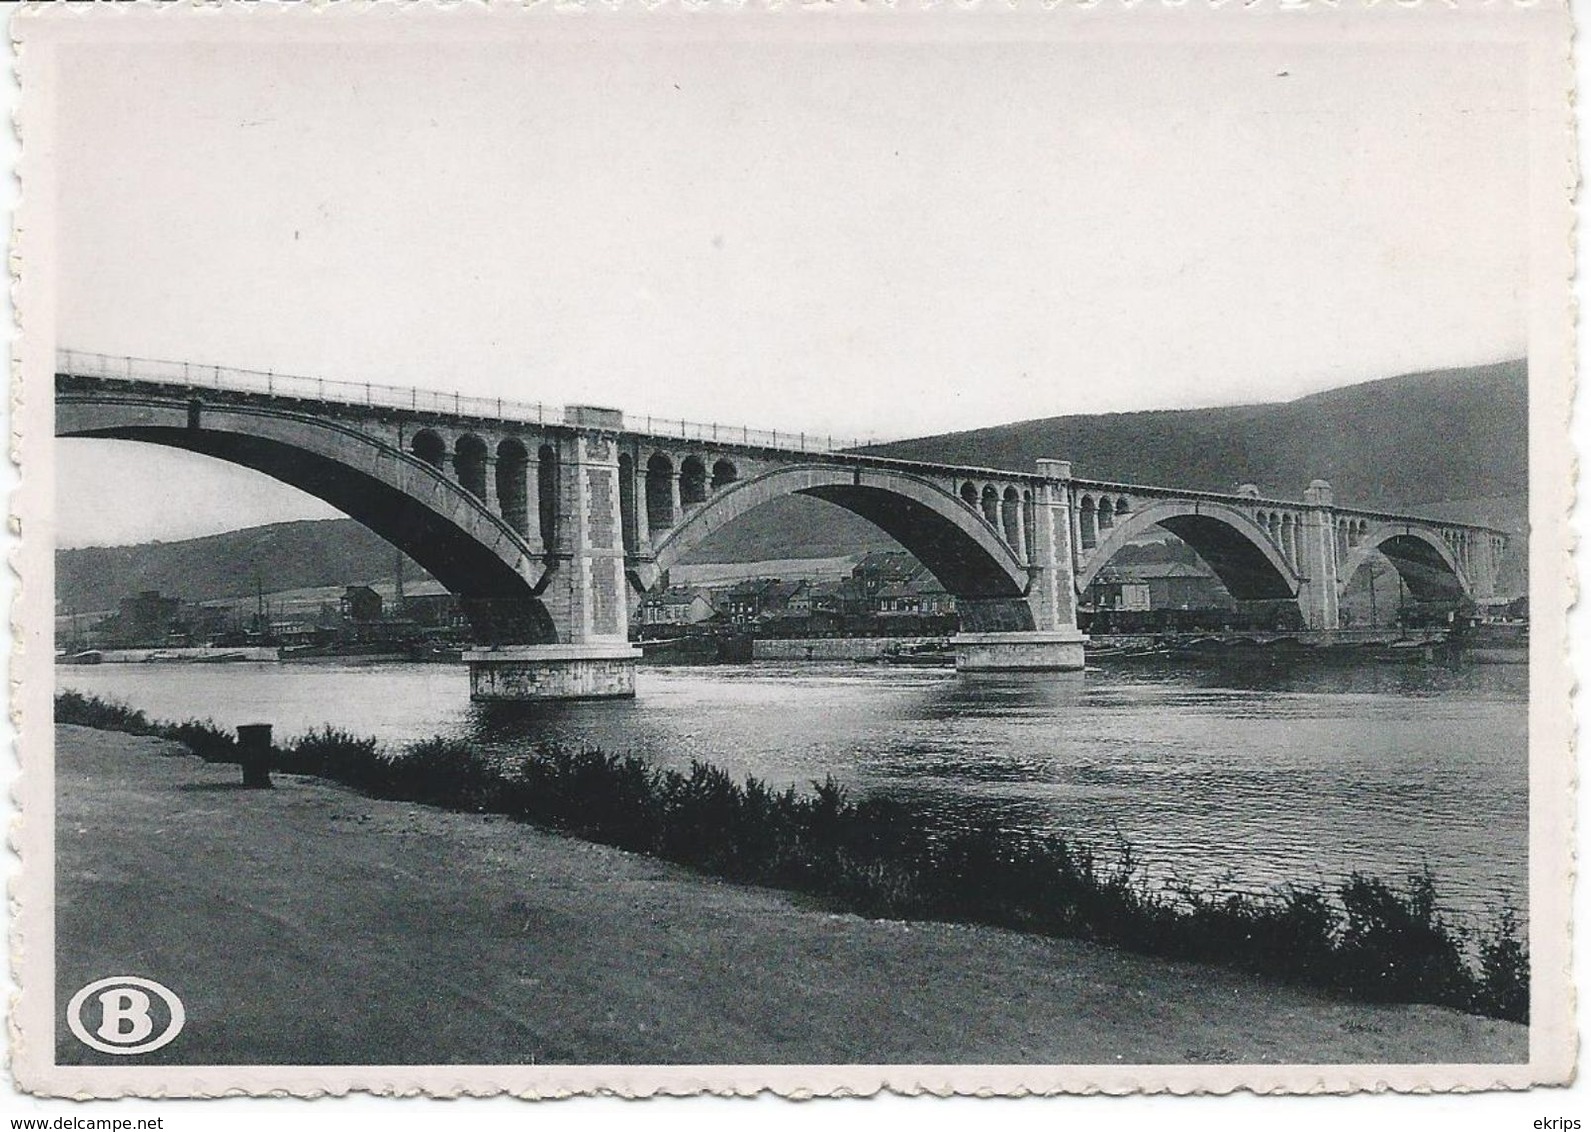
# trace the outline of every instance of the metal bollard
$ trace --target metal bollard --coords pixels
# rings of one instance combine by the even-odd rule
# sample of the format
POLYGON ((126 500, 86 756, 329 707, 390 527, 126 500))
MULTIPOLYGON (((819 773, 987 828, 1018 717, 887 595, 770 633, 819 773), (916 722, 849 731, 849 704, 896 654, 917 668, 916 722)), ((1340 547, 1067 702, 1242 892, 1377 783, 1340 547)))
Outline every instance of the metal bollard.
POLYGON ((251 788, 271 788, 270 767, 272 725, 267 723, 242 724, 237 727, 239 750, 239 761, 241 765, 243 786, 251 788))

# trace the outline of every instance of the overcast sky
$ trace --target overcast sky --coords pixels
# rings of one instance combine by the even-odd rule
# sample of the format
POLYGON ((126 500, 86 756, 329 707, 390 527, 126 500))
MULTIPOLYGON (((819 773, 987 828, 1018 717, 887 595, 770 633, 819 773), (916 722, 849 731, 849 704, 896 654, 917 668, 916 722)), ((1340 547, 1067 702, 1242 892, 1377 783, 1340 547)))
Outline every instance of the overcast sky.
MULTIPOLYGON (((423 386, 793 430, 901 437, 1060 414, 1272 400, 1407 371, 1520 357, 1525 353, 1527 133, 1519 59, 1498 46, 1313 48, 1295 45, 518 43, 493 46, 155 45, 79 48, 60 71, 59 344, 82 349, 423 386)), ((173 537, 331 511, 274 482, 200 458, 123 443, 60 442, 59 536, 62 546, 173 537)))

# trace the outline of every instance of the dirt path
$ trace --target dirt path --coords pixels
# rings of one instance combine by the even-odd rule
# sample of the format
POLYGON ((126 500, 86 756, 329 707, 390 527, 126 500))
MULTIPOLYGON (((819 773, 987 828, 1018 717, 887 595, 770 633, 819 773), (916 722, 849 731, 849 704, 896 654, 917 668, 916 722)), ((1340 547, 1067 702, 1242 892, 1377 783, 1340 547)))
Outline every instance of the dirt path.
MULTIPOLYGON (((812 910, 786 894, 723 884, 663 863, 494 818, 366 799, 317 780, 278 775, 275 791, 240 791, 237 768, 204 764, 159 741, 63 725, 57 750, 59 1006, 79 987, 108 974, 138 974, 164 983, 183 997, 189 1021, 177 1042, 140 1060, 193 1064, 475 1063, 830 1063, 1507 1062, 1527 1057, 1527 1028, 1429 1007, 1378 1007, 1347 1003, 1205 967, 1166 963, 1087 945, 983 928, 873 921, 812 910)), ((107 1061, 62 1030, 57 1049, 62 1064, 107 1061)))

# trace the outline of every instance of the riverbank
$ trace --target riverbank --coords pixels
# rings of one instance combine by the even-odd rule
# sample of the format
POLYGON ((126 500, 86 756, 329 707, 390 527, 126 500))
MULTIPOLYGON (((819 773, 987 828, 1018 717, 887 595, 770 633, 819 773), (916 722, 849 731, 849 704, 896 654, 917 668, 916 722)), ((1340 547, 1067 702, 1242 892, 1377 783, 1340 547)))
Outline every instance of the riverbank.
MULTIPOLYGON (((782 893, 724 883, 648 858, 538 830, 507 819, 370 799, 320 780, 279 774, 275 791, 240 791, 236 766, 204 763, 165 741, 61 725, 57 745, 58 988, 61 998, 107 972, 135 971, 174 988, 188 1007, 182 1039, 145 1058, 173 1063, 1136 1063, 1518 1062, 1527 1057, 1527 1028, 1435 1007, 1353 1003, 1215 968, 1131 956, 1100 946, 981 927, 872 920, 822 911, 782 893)), ((99 1057, 65 1034, 58 1052, 63 1064, 99 1057)))

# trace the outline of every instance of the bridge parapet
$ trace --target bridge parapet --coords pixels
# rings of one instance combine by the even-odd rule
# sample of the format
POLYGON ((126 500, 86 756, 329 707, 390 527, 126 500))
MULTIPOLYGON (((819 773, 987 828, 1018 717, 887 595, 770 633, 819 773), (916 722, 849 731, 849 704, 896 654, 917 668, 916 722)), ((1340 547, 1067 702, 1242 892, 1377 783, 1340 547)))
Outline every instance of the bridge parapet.
POLYGON ((1459 531, 1484 532, 1506 539, 1510 537, 1509 531, 1487 525, 1415 515, 1352 507, 1335 506, 1331 509, 1340 517, 1361 519, 1376 524, 1391 524, 1404 523, 1419 524, 1428 528, 1459 531))
POLYGON ((57 352, 56 376, 144 384, 185 389, 264 395, 317 403, 370 408, 397 409, 462 417, 560 425, 565 423, 563 408, 540 403, 498 398, 485 398, 372 382, 353 382, 213 365, 108 355, 63 349, 57 352))
POLYGON ((1287 507, 1300 508, 1312 505, 1305 500, 1265 495, 1256 492, 1217 492, 1114 481, 1074 478, 1069 482, 1075 496, 1083 493, 1124 495, 1151 500, 1168 499, 1211 502, 1240 507, 1256 506, 1287 507))
POLYGON ((273 405, 295 402, 350 419, 367 419, 376 414, 398 419, 410 415, 470 426, 610 431, 643 443, 702 445, 790 456, 811 455, 871 467, 892 468, 953 479, 979 477, 1034 485, 1048 478, 1028 471, 911 460, 861 451, 876 442, 808 432, 760 429, 723 423, 704 423, 583 406, 563 406, 505 398, 485 398, 389 384, 316 378, 242 368, 111 355, 64 349, 57 351, 57 381, 159 393, 268 399, 273 405))
POLYGON ((650 438, 724 444, 797 452, 828 453, 863 447, 865 441, 828 434, 757 429, 744 426, 637 415, 626 424, 622 411, 584 406, 559 406, 510 398, 472 396, 382 383, 319 378, 242 368, 58 349, 56 375, 188 389, 264 395, 339 406, 390 409, 510 423, 631 431, 650 438), (613 414, 607 420, 597 420, 592 413, 613 414))

